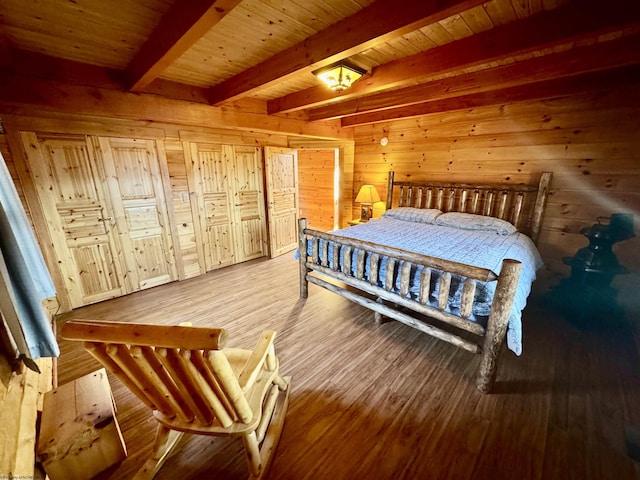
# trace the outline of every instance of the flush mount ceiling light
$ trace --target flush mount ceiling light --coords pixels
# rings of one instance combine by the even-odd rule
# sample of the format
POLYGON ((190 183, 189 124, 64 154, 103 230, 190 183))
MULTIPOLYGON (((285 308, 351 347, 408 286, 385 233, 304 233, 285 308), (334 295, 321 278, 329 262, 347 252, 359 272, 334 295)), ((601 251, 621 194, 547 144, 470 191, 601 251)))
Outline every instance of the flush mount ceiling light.
POLYGON ((346 61, 342 61, 319 69, 312 72, 315 75, 320 79, 331 89, 337 92, 340 92, 348 88, 363 75, 366 71, 346 61))

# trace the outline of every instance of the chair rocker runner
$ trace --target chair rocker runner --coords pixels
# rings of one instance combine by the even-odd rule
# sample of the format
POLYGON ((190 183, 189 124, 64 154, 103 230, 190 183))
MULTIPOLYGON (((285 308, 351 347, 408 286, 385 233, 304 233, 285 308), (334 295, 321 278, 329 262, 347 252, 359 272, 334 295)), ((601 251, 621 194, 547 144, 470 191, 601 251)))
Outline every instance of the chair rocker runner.
POLYGON ((152 455, 134 477, 137 480, 153 478, 165 461, 184 433, 223 436, 241 436, 245 447, 251 478, 265 478, 281 434, 288 404, 289 378, 279 376, 279 364, 273 344, 276 332, 264 331, 253 350, 225 348, 226 332, 219 328, 201 328, 186 326, 167 326, 82 320, 70 320, 62 328, 62 338, 84 341, 85 348, 91 353, 153 411, 153 415, 159 423, 152 455))

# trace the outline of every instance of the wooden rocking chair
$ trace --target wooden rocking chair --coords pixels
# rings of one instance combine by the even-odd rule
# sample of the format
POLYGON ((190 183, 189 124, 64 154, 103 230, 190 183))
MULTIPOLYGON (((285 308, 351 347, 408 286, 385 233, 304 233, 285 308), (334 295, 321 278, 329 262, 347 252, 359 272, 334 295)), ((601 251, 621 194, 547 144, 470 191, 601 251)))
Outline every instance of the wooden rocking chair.
POLYGON ((135 475, 136 480, 153 478, 184 433, 223 436, 241 436, 245 447, 251 478, 263 478, 267 473, 281 434, 288 402, 289 378, 281 378, 273 344, 275 331, 264 331, 253 350, 223 348, 226 337, 225 330, 218 328, 199 328, 187 326, 168 326, 80 320, 72 320, 63 325, 62 338, 85 341, 84 347, 112 372, 138 397, 153 410, 153 414, 159 423, 152 456, 135 475))

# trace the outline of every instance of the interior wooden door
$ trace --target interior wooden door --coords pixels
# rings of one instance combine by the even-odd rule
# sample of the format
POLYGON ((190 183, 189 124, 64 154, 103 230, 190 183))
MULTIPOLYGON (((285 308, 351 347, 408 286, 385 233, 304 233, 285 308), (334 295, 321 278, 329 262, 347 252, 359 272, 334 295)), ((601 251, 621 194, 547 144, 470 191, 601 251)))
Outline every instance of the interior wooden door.
POLYGON ((266 221, 263 186, 263 173, 261 152, 259 147, 237 146, 225 146, 228 152, 227 158, 233 162, 233 209, 234 225, 236 244, 237 262, 245 261, 265 256, 267 252, 266 221))
POLYGON ((192 143, 190 147, 192 160, 198 166, 194 171, 193 188, 198 194, 199 215, 206 269, 208 271, 236 263, 234 246, 235 242, 232 221, 231 201, 230 196, 233 172, 229 170, 229 163, 222 145, 199 143, 192 143))
POLYGON ((297 248, 298 191, 297 154, 295 150, 285 148, 265 147, 265 160, 269 233, 271 258, 275 257, 297 248))
POLYGON ((65 291, 73 308, 122 295, 127 292, 122 282, 123 268, 119 254, 120 248, 117 235, 114 235, 114 222, 107 195, 100 180, 103 175, 86 138, 82 136, 44 135, 31 132, 21 132, 34 184, 47 219, 47 224, 58 264, 49 268, 59 268, 65 281, 65 291))
POLYGON ((135 291, 166 283, 177 278, 172 241, 164 192, 163 181, 159 166, 157 150, 153 140, 101 137, 97 140, 104 164, 105 177, 114 213, 114 218, 120 237, 123 257, 127 268, 126 280, 129 291, 135 291))

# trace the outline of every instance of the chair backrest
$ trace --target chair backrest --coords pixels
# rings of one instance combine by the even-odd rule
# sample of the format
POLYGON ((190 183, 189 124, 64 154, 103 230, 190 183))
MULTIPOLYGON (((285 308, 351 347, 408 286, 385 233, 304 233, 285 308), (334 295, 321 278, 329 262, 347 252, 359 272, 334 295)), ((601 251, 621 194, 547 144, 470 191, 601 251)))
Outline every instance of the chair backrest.
MULTIPOLYGON (((252 420, 253 414, 242 389, 250 380, 251 372, 233 370, 223 349, 227 334, 223 329, 182 326, 169 326, 81 320, 70 320, 62 328, 62 338, 85 341, 85 347, 147 405, 167 418, 175 418, 190 424, 211 425, 217 421, 222 427, 226 428, 237 422, 246 424, 252 420)), ((265 342, 272 341, 276 332, 264 332, 263 337, 265 342)), ((262 355, 263 363, 267 354, 262 355)))

